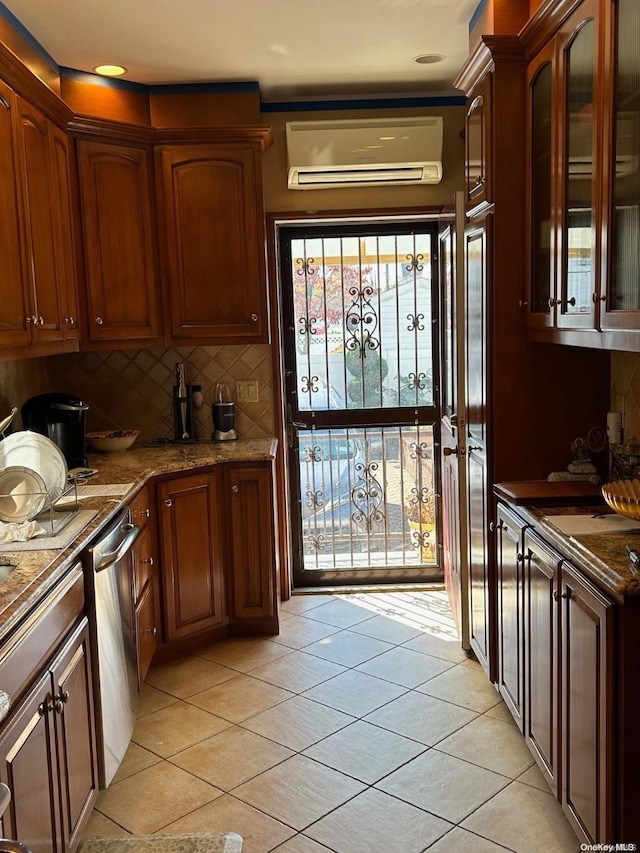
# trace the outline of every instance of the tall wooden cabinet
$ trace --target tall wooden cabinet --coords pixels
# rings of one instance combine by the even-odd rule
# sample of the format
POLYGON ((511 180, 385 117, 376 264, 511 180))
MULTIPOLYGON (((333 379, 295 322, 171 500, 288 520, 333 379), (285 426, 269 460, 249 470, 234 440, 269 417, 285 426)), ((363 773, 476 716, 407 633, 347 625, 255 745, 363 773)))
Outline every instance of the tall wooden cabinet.
POLYGON ((0 162, 2 189, 0 196, 0 244, 4 259, 0 308, 0 347, 11 356, 49 354, 76 349, 79 333, 70 182, 70 163, 66 134, 38 108, 14 92, 8 85, 0 80, 0 135, 2 139, 0 162))
POLYGON ((77 145, 81 217, 84 255, 85 341, 92 347, 110 347, 125 342, 129 345, 160 345, 162 327, 156 249, 155 208, 153 190, 153 160, 150 146, 122 142, 79 139, 77 145))
POLYGON ((240 129, 237 137, 190 144, 183 143, 160 144, 156 148, 161 227, 166 279, 167 338, 171 344, 217 343, 261 343, 268 339, 264 225, 262 199, 261 158, 264 139, 263 133, 249 134, 244 139, 240 129))
POLYGON ((533 344, 527 339, 526 258, 526 119, 527 63, 523 46, 517 36, 482 36, 455 83, 467 94, 467 166, 464 307, 465 368, 466 372, 464 421, 467 441, 466 468, 468 519, 467 542, 469 577, 468 589, 471 647, 494 683, 498 683, 498 578, 496 572, 496 537, 489 525, 496 520, 493 485, 498 482, 525 479, 545 479, 551 471, 565 469, 571 458, 569 448, 574 437, 585 435, 592 426, 604 423, 609 397, 609 363, 607 353, 533 344))

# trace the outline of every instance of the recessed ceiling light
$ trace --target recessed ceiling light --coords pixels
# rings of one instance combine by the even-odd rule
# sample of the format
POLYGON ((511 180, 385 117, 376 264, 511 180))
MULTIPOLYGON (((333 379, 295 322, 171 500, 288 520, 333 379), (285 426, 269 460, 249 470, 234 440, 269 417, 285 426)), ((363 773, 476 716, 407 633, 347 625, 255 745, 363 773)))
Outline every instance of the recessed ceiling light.
POLYGON ((100 65, 93 68, 96 73, 105 76, 119 76, 126 73, 127 69, 125 67, 118 65, 114 65, 106 64, 104 65, 100 65))
POLYGON ((419 64, 434 64, 443 61, 446 57, 441 54, 430 53, 432 54, 425 54, 415 57, 413 61, 419 64))

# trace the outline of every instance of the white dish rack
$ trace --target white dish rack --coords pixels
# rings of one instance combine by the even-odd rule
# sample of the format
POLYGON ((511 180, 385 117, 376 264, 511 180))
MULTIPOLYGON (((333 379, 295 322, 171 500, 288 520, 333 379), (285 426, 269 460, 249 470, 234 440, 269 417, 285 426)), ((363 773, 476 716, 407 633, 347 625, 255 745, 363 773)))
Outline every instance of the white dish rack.
MULTIPOLYGON (((66 526, 78 513, 80 506, 78 502, 78 487, 88 480, 76 478, 68 482, 61 493, 56 490, 52 492, 47 490, 25 493, 25 497, 31 497, 43 500, 43 509, 31 520, 38 523, 42 529, 31 538, 47 537, 54 536, 66 527, 66 526), (58 504, 65 504, 64 508, 56 508, 58 504)), ((0 493, 0 498, 12 496, 0 493)))

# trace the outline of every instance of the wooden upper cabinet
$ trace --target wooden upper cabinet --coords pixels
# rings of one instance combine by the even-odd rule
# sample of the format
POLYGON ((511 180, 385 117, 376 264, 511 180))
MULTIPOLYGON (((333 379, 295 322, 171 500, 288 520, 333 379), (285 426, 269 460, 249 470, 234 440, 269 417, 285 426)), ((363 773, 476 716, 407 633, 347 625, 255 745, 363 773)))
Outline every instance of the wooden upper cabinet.
POLYGON ((597 183, 598 143, 596 117, 598 113, 598 41, 597 0, 584 0, 576 12, 567 19, 556 35, 538 54, 528 69, 529 94, 528 98, 530 142, 528 186, 530 237, 529 275, 529 325, 537 328, 578 329, 594 330, 598 297, 597 183))
POLYGON ((167 307, 167 341, 174 344, 205 343, 213 344, 266 342, 268 334, 265 259, 265 244, 261 181, 261 147, 259 142, 247 143, 170 144, 157 146, 157 156, 162 244, 165 250, 167 307))
POLYGON ((471 95, 468 104, 465 125, 466 155, 466 207, 468 211, 476 209, 484 203, 491 203, 490 168, 490 126, 491 104, 491 74, 486 74, 478 84, 471 95))
POLYGON ((70 188, 70 144, 66 133, 52 125, 51 132, 51 146, 52 171, 54 186, 53 200, 55 216, 54 225, 56 240, 55 247, 63 322, 63 331, 65 340, 79 340, 80 334, 76 266, 74 252, 74 235, 70 188))
POLYGON ((11 346, 26 346, 30 341, 30 333, 27 321, 29 311, 28 300, 22 264, 19 189, 17 182, 17 155, 12 124, 12 118, 16 108, 15 95, 6 84, 0 81, 0 252, 3 259, 0 287, 0 347, 11 346))
POLYGON ((34 343, 46 343, 62 341, 64 337, 60 286, 56 261, 56 216, 58 209, 50 146, 53 126, 41 112, 18 96, 15 117, 24 210, 24 247, 30 287, 32 339, 34 343))
POLYGON ((528 69, 529 109, 529 166, 527 180, 527 197, 529 201, 529 275, 528 316, 529 325, 540 327, 553 326, 555 314, 552 310, 555 298, 555 246, 556 234, 552 217, 554 213, 552 176, 557 134, 555 128, 556 118, 553 107, 553 64, 554 46, 550 45, 536 59, 528 69))
POLYGON ((599 156, 596 117, 599 113, 597 101, 597 77, 598 47, 597 0, 584 0, 577 14, 573 15, 561 30, 558 39, 559 70, 562 101, 560 136, 562 141, 559 174, 560 244, 556 323, 560 327, 594 329, 598 285, 597 266, 599 241, 594 238, 597 233, 597 163, 602 161, 599 156))
MULTIPOLYGON (((638 247, 640 240, 640 55, 638 49, 638 34, 640 30, 640 7, 635 0, 607 0, 605 24, 605 55, 611 65, 606 78, 612 85, 613 90, 604 101, 604 198, 608 200, 604 210, 603 246, 607 248, 607 254, 603 253, 601 309, 601 327, 606 330, 640 330, 640 265, 638 261, 638 247)), ((640 336, 635 336, 636 349, 640 349, 640 336)))
POLYGON ((148 148, 79 139, 77 143, 86 293, 85 320, 89 345, 115 346, 134 342, 159 343, 161 329, 155 251, 152 169, 151 153, 148 148))

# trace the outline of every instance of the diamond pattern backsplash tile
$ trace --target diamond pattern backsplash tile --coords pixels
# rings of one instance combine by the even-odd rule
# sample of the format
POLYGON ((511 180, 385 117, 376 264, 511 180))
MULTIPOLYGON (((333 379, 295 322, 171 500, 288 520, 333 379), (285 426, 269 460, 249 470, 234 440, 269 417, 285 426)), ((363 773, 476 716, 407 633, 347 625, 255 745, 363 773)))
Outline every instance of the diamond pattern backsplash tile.
POLYGON ((202 386, 205 403, 195 414, 199 440, 210 439, 213 429, 211 409, 216 382, 227 382, 234 401, 236 397, 235 383, 241 380, 258 379, 259 402, 236 404, 236 429, 239 436, 255 438, 273 435, 275 430, 271 348, 268 344, 247 346, 197 347, 126 351, 111 351, 70 354, 56 358, 57 390, 77 395, 89 405, 87 423, 89 431, 116 428, 141 430, 140 441, 173 437, 173 412, 172 405, 176 362, 185 362, 188 383, 202 386))
POLYGON ((624 397, 624 440, 632 438, 640 439, 640 354, 632 353, 613 352, 611 360, 611 410, 617 410, 619 396, 624 397))

